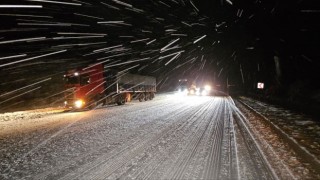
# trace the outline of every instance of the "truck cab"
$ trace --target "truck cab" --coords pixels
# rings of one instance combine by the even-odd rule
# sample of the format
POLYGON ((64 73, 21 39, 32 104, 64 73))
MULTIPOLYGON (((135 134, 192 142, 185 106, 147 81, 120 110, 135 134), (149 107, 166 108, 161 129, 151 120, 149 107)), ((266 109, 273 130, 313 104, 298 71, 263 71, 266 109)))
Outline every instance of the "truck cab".
POLYGON ((65 88, 65 101, 64 103, 67 108, 81 108, 88 107, 94 104, 96 100, 97 100, 102 96, 104 89, 104 85, 105 81, 103 75, 103 65, 99 66, 94 66, 86 68, 80 69, 75 69, 67 71, 64 76, 65 88))

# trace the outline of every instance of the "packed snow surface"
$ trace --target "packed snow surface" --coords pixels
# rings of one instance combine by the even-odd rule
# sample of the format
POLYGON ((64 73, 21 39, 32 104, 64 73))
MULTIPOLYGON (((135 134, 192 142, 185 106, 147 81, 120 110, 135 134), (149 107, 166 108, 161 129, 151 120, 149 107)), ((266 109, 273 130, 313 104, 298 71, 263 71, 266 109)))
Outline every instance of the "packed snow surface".
POLYGON ((252 179, 274 179, 273 171, 268 165, 251 136, 236 118, 240 116, 234 116, 238 111, 230 97, 198 97, 194 96, 178 97, 173 94, 163 94, 151 101, 142 102, 134 101, 122 106, 104 106, 90 111, 53 113, 35 118, 24 118, 25 120, 8 120, 0 122, 4 127, 0 134, 0 179, 118 179, 252 179))

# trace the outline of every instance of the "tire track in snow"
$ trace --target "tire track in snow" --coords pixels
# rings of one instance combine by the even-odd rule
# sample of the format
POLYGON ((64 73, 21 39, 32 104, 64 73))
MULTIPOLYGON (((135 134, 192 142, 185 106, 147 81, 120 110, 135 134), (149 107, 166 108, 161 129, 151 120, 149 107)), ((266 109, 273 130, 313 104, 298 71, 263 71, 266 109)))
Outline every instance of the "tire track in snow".
POLYGON ((224 125, 225 116, 222 112, 224 111, 224 107, 223 107, 225 99, 223 97, 223 99, 219 106, 221 111, 217 111, 217 118, 214 129, 213 129, 210 140, 210 149, 205 168, 203 173, 203 177, 201 178, 208 179, 217 179, 219 175, 220 171, 220 163, 221 159, 220 159, 222 144, 224 125))
MULTIPOLYGON (((106 154, 106 157, 102 156, 97 162, 88 164, 78 170, 77 176, 73 177, 72 174, 66 176, 62 179, 80 178, 87 179, 87 178, 94 179, 99 179, 110 176, 113 172, 130 162, 127 160, 131 159, 144 150, 146 146, 156 141, 162 137, 167 133, 171 131, 173 132, 177 128, 169 126, 164 128, 160 130, 151 137, 147 137, 147 140, 141 138, 136 142, 129 145, 125 148, 117 151, 117 153, 111 156, 106 154), (92 175, 89 173, 94 173, 92 175)), ((198 111, 194 107, 190 106, 181 110, 170 115, 167 119, 180 120, 177 122, 184 121, 185 117, 192 116, 192 112, 198 111), (183 118, 176 118, 182 114, 184 114, 183 118)), ((182 125, 177 124, 180 126, 182 125)), ((161 120, 161 118, 158 119, 161 120)))
POLYGON ((245 118, 237 108, 234 104, 229 104, 230 108, 234 110, 234 116, 233 121, 235 122, 237 130, 238 130, 246 148, 249 153, 249 157, 253 163, 254 171, 253 170, 255 178, 254 176, 253 178, 266 179, 279 179, 264 155, 264 154, 259 145, 256 141, 250 130, 247 126, 245 120, 245 118))
POLYGON ((231 108, 230 110, 229 104, 233 101, 231 97, 224 97, 224 104, 223 106, 224 108, 221 115, 224 119, 223 126, 223 134, 221 144, 220 167, 218 178, 219 179, 239 179, 238 168, 239 168, 238 163, 237 151, 236 144, 236 135, 234 129, 234 125, 232 120, 232 116, 233 112, 231 108))
POLYGON ((184 149, 180 154, 175 163, 173 163, 169 171, 164 175, 164 179, 179 179, 183 178, 183 176, 187 168, 187 167, 190 163, 191 158, 193 157, 200 146, 199 147, 200 141, 204 139, 203 138, 208 128, 213 121, 212 122, 212 117, 213 117, 215 113, 214 112, 218 111, 218 108, 212 108, 216 106, 219 107, 213 100, 209 105, 206 106, 203 113, 200 117, 196 117, 197 122, 198 122, 197 126, 196 131, 195 133, 190 135, 190 140, 183 149, 184 149), (210 110, 212 109, 216 110, 211 113, 210 110))
MULTIPOLYGON (((162 166, 162 163, 166 161, 169 157, 168 154, 172 154, 179 147, 175 144, 172 144, 175 142, 167 142, 168 147, 167 151, 163 152, 155 152, 156 154, 152 158, 149 163, 145 163, 140 169, 140 170, 131 175, 130 177, 137 179, 150 179, 150 176, 156 171, 158 167, 162 166), (144 172, 149 172, 147 173, 144 172)), ((172 133, 167 133, 166 137, 163 137, 163 139, 171 139, 170 136, 173 135, 175 139, 174 140, 178 139, 177 138, 176 133, 182 131, 184 132, 190 130, 199 120, 197 116, 199 114, 204 114, 205 112, 212 103, 210 103, 207 105, 202 106, 200 110, 198 112, 191 116, 187 118, 185 123, 181 126, 180 125, 177 129, 173 129, 172 133)), ((186 137, 184 137, 185 139, 190 139, 192 135, 194 135, 195 134, 191 133, 186 137)), ((155 146, 159 144, 161 141, 159 140, 155 146)), ((186 136, 188 134, 182 134, 182 135, 186 136)), ((182 140, 183 138, 183 137, 181 137, 182 140)))
MULTIPOLYGON (((99 151, 107 147, 108 145, 107 143, 106 145, 99 147, 95 147, 88 151, 89 152, 84 153, 80 156, 78 156, 60 166, 54 168, 46 171, 42 173, 37 175, 35 178, 38 179, 44 179, 48 178, 49 175, 53 174, 57 174, 63 170, 70 167, 71 165, 71 167, 78 161, 86 157, 96 153, 99 153, 99 151)), ((140 110, 140 108, 138 111, 132 110, 126 113, 127 114, 133 116, 135 116, 142 113, 144 111, 149 111, 158 110, 158 111, 163 109, 164 111, 169 109, 168 104, 169 102, 164 104, 160 104, 157 106, 148 106, 149 108, 144 109, 140 110)), ((181 107, 177 106, 173 106, 177 108, 174 109, 171 109, 171 111, 174 111, 185 108, 188 105, 185 105, 181 107)), ((127 148, 134 145, 140 138, 141 137, 136 137, 137 140, 128 145, 126 145, 127 148)), ((123 111, 124 106, 123 108, 119 108, 117 109, 122 109, 118 111, 123 111)), ((163 117, 159 117, 156 119, 160 119, 163 117)), ((119 113, 115 112, 114 114, 118 114, 119 113)), ((166 116, 166 114, 162 115, 165 116, 166 116)), ((116 116, 118 117, 120 115, 116 116)), ((116 149, 115 153, 117 151, 116 149)))
MULTIPOLYGON (((57 127, 59 126, 54 126, 53 128, 50 126, 45 126, 40 133, 39 129, 36 129, 36 134, 31 134, 32 131, 27 134, 27 136, 23 136, 21 141, 26 142, 32 142, 35 138, 39 142, 34 144, 30 149, 30 150, 25 149, 26 153, 16 157, 17 158, 16 160, 12 160, 13 162, 11 167, 9 169, 18 167, 21 163, 24 163, 27 158, 27 157, 32 156, 35 152, 40 150, 41 148, 45 148, 46 145, 51 141, 67 131, 73 126, 79 123, 78 121, 84 117, 74 117, 78 119, 79 120, 75 120, 71 122, 73 123, 65 124, 67 125, 60 123, 65 126, 57 127), (29 133, 30 134, 32 135, 28 138, 29 133), (45 137, 45 139, 42 138, 45 137), (43 136, 46 135, 48 136, 43 136), (27 138, 26 140, 24 139, 27 138)), ((140 113, 138 112, 154 109, 159 109, 159 107, 153 106, 152 105, 144 108, 141 108, 137 110, 134 109, 138 107, 136 107, 130 108, 133 109, 127 112, 129 113, 133 113, 131 112, 140 113)), ((119 114, 120 111, 121 113, 122 108, 118 107, 110 108, 115 110, 111 111, 112 112, 113 112, 111 116, 115 116, 119 114)), ((44 117, 41 119, 51 118, 55 118, 59 119, 62 116, 66 115, 66 113, 62 114, 56 114, 44 117)), ((164 99, 159 99, 161 100, 156 100, 162 102, 164 100, 165 104, 162 103, 158 106, 162 107, 165 107, 171 103, 169 102, 164 99)), ((94 109, 93 111, 89 111, 88 113, 96 113, 94 109)), ((51 171, 46 171, 43 173, 47 174, 51 171)), ((137 103, 140 105, 144 106, 143 103, 137 103)), ((153 104, 159 105, 155 102, 153 104)), ((66 164, 70 164, 72 163, 68 163, 66 164)), ((63 168, 58 168, 61 169, 63 168)))

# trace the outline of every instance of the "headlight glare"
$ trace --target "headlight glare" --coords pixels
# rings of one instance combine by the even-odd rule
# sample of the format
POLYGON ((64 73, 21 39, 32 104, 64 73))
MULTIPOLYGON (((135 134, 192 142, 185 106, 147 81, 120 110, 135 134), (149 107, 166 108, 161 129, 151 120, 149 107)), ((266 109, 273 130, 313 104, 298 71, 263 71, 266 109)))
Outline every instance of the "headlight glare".
POLYGON ((202 97, 203 96, 207 96, 208 94, 209 93, 205 90, 201 92, 202 97))
POLYGON ((210 91, 211 90, 211 86, 207 85, 204 87, 206 91, 210 91))
POLYGON ((75 107, 78 108, 82 108, 84 106, 85 102, 82 100, 78 100, 74 102, 75 107))

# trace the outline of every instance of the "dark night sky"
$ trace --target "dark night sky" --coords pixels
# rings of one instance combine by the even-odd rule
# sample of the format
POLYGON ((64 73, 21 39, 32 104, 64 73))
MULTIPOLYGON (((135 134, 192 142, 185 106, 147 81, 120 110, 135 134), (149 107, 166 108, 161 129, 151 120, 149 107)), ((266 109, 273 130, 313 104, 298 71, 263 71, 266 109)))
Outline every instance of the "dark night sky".
POLYGON ((269 0, 228 1, 216 0, 197 1, 181 0, 105 0, 101 1, 87 0, 53 0, 57 3, 30 0, 28 1, 2 0, 0 5, 39 5, 43 8, 11 8, 0 7, 0 19, 2 23, 0 30, 0 106, 10 106, 25 99, 35 97, 46 98, 53 94, 60 92, 59 80, 67 69, 98 63, 113 65, 118 69, 124 70, 129 68, 132 72, 157 76, 159 84, 158 88, 165 90, 174 84, 178 78, 191 77, 200 80, 222 83, 228 78, 229 82, 236 85, 241 89, 245 88, 250 89, 258 81, 265 81, 268 87, 272 86, 294 88, 296 84, 301 84, 303 90, 316 91, 320 88, 315 82, 319 82, 318 67, 319 69, 319 9, 314 1, 305 1, 301 0, 291 1, 269 0), (276 60, 280 66, 281 74, 277 74, 276 60), (98 49, 117 46, 108 50, 97 52, 98 49), (168 44, 175 40, 175 43, 161 51, 168 44))

